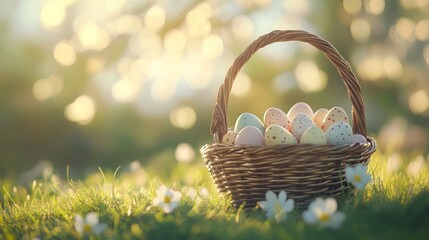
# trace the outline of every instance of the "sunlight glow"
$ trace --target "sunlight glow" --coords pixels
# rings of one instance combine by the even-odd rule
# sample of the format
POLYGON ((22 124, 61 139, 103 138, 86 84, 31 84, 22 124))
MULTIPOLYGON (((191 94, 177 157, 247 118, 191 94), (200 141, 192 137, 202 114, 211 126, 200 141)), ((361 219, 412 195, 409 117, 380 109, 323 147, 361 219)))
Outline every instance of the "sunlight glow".
POLYGON ((43 28, 47 30, 54 30, 61 25, 64 21, 66 17, 66 7, 63 2, 64 1, 51 1, 44 5, 41 11, 40 16, 40 23, 43 28))
POLYGON ((234 18, 231 24, 231 30, 233 35, 238 39, 243 40, 247 40, 251 39, 254 29, 252 20, 246 16, 242 15, 239 16, 234 18))
POLYGON ((187 143, 180 143, 176 148, 175 153, 175 157, 178 162, 186 163, 190 163, 195 157, 195 152, 191 145, 187 143))
POLYGON ((422 113, 429 109, 429 97, 427 92, 423 89, 420 90, 410 95, 409 100, 409 106, 412 112, 417 113, 422 113))
POLYGON ((361 62, 359 64, 357 68, 357 71, 360 76, 365 80, 369 80, 374 81, 378 80, 384 75, 383 64, 383 59, 379 56, 369 56, 361 62))
POLYGON ((378 15, 382 13, 383 13, 385 6, 385 1, 383 0, 365 0, 364 4, 365 8, 366 11, 371 14, 378 15))
POLYGON ((54 46, 53 54, 56 61, 60 64, 64 66, 68 66, 73 65, 76 59, 76 52, 72 45, 64 41, 60 41, 62 42, 57 43, 55 47, 54 46))
POLYGON ((213 10, 211 5, 207 3, 202 3, 198 5, 193 9, 186 14, 185 23, 190 36, 192 37, 205 36, 209 34, 211 30, 211 24, 210 19, 212 15, 213 10))
POLYGON ((236 96, 238 97, 242 97, 246 96, 249 92, 252 84, 250 78, 246 74, 239 72, 235 80, 231 90, 231 94, 236 96))
POLYGON ((188 106, 182 106, 176 108, 171 111, 170 116, 170 121, 172 125, 178 128, 187 129, 189 129, 194 126, 195 123, 197 118, 194 109, 188 106))
POLYGON ((117 81, 112 87, 112 96, 119 102, 130 102, 135 99, 136 95, 136 93, 135 89, 131 83, 127 80, 123 79, 124 80, 117 81))
POLYGON ((103 29, 98 25, 98 23, 92 20, 88 20, 76 18, 74 22, 74 29, 82 46, 86 50, 92 50, 99 51, 107 47, 110 43, 111 39, 109 34, 103 29))
POLYGON ((396 79, 397 80, 401 78, 403 74, 403 68, 399 58, 393 55, 389 55, 389 56, 384 57, 383 62, 383 66, 385 74, 388 78, 394 80, 396 79))
POLYGON ((354 14, 358 13, 361 9, 362 8, 362 4, 361 0, 343 0, 343 6, 345 11, 349 14, 354 14))
POLYGON ((176 29, 174 29, 166 33, 164 40, 164 44, 165 50, 172 54, 182 53, 184 50, 186 46, 186 42, 187 42, 185 34, 181 31, 176 29))
POLYGON ((146 27, 150 30, 155 31, 159 31, 165 25, 166 19, 166 13, 164 9, 160 6, 156 5, 153 5, 146 13, 144 17, 144 22, 146 27))
POLYGON ((71 103, 65 107, 64 113, 66 117, 69 121, 78 123, 79 124, 84 125, 88 124, 92 121, 95 114, 96 108, 96 106, 93 100, 93 99, 88 96, 84 95, 82 95, 77 98, 71 103))
POLYGON ((223 42, 221 38, 218 35, 212 34, 204 38, 202 45, 202 52, 204 57, 207 58, 215 58, 221 55, 223 51, 223 42))
POLYGON ((351 24, 350 29, 353 39, 357 42, 362 43, 366 42, 369 38, 370 37, 371 29, 369 22, 365 19, 361 18, 356 18, 351 24))
POLYGON ((397 22, 395 28, 398 34, 401 38, 405 40, 410 41, 414 40, 415 34, 414 36, 415 23, 411 20, 407 18, 400 18, 397 22))
POLYGON ((424 19, 420 21, 416 24, 415 32, 416 38, 421 41, 427 41, 429 38, 429 19, 424 19))
POLYGON ((319 69, 315 63, 310 61, 303 61, 298 64, 295 70, 295 75, 297 79, 297 82, 300 89, 305 92, 315 92, 323 90, 327 84, 327 77, 326 73, 319 69))
POLYGON ((33 86, 33 94, 36 99, 40 101, 43 101, 53 96, 58 94, 62 91, 63 87, 63 81, 61 77, 57 75, 52 75, 47 78, 38 80, 33 86))

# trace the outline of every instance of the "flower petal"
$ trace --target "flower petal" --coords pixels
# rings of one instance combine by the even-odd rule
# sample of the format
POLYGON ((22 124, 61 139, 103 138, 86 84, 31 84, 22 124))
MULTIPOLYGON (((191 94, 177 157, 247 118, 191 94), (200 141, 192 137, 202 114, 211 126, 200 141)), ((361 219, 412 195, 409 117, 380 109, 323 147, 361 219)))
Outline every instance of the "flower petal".
POLYGON ((287 195, 285 191, 281 191, 278 196, 278 201, 282 203, 284 203, 286 201, 287 195))
POLYGON ((294 200, 292 199, 288 199, 284 205, 284 210, 288 211, 286 212, 291 212, 294 208, 294 200))
POLYGON ((284 209, 278 213, 274 216, 274 220, 275 218, 276 222, 280 222, 286 220, 287 216, 288 211, 287 213, 286 209, 284 209))
POLYGON ((162 206, 164 202, 164 201, 163 197, 160 196, 153 199, 153 205, 156 206, 162 206))
POLYGON ((98 224, 92 228, 93 232, 93 233, 98 234, 100 234, 107 230, 107 225, 105 224, 98 224))
POLYGON ((99 222, 99 218, 97 214, 98 213, 92 212, 88 213, 85 217, 85 222, 91 226, 94 226, 98 224, 99 222))
POLYGON ((335 199, 331 197, 325 200, 325 208, 324 208, 327 213, 331 215, 332 214, 337 210, 337 203, 335 199))
POLYGON ((310 203, 309 208, 310 209, 314 211, 316 209, 324 209, 324 207, 325 203, 323 199, 319 197, 317 197, 314 201, 310 203))
POLYGON ((157 192, 157 196, 164 196, 166 193, 168 189, 165 185, 162 185, 157 189, 156 194, 157 192))
POLYGON ((340 227, 345 219, 346 219, 346 215, 342 212, 337 212, 332 215, 331 220, 329 224, 329 227, 336 229, 340 227))
POLYGON ((261 201, 260 200, 259 205, 262 209, 266 210, 268 206, 268 202, 266 201, 261 201))
POLYGON ((311 210, 307 210, 303 212, 303 218, 305 222, 309 224, 313 224, 317 223, 319 219, 318 218, 316 214, 311 210))
POLYGON ((269 202, 271 204, 277 201, 277 198, 276 194, 272 191, 268 191, 266 192, 266 196, 267 202, 269 202))
POLYGON ((74 226, 76 230, 79 234, 82 234, 83 232, 84 221, 82 216, 80 215, 76 215, 75 217, 75 221, 74 226))

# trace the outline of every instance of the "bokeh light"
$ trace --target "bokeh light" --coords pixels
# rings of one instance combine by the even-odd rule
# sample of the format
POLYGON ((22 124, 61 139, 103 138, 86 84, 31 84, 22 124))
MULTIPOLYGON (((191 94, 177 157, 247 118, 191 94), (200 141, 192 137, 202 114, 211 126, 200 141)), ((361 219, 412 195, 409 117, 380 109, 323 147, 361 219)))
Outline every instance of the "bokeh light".
POLYGON ((196 113, 195 113, 194 109, 188 106, 181 106, 172 110, 170 114, 170 121, 172 125, 178 128, 187 129, 193 127, 197 119, 196 113))
POLYGON ((47 30, 54 30, 58 28, 64 21, 66 17, 66 7, 64 3, 64 1, 51 1, 47 3, 43 7, 40 14, 40 23, 43 28, 47 30))
POLYGON ((47 78, 38 80, 33 86, 33 94, 36 99, 40 101, 43 101, 49 98, 58 94, 62 91, 63 87, 63 81, 61 77, 57 75, 52 75, 47 78))
POLYGON ((146 28, 152 31, 159 31, 164 25, 166 21, 166 13, 164 9, 161 6, 157 5, 153 5, 146 13, 144 19, 144 21, 146 28))
POLYGON ((368 41, 369 38, 371 33, 371 28, 369 23, 366 19, 360 18, 356 18, 351 24, 350 29, 352 36, 353 37, 355 41, 362 43, 368 41))
POLYGON ((96 108, 96 107, 95 103, 93 99, 86 95, 82 95, 77 98, 71 103, 65 107, 64 112, 65 115, 68 120, 83 125, 89 124, 93 119, 95 114, 96 108))
POLYGON ((310 61, 301 61, 296 68, 295 73, 297 80, 298 85, 301 90, 305 92, 315 92, 323 90, 327 84, 327 77, 326 73, 319 69, 315 63, 310 61))
POLYGON ((231 90, 231 94, 238 97, 242 97, 246 96, 249 92, 251 88, 252 84, 250 79, 249 76, 243 73, 238 73, 231 90))
POLYGON ((428 110, 429 108, 429 97, 427 91, 423 89, 417 91, 410 95, 409 102, 409 106, 412 112, 413 111, 415 113, 422 113, 428 110))
POLYGON ((76 59, 76 52, 72 45, 71 44, 64 41, 61 41, 55 45, 53 52, 55 59, 58 63, 64 66, 68 66, 73 65, 76 59))
POLYGON ((343 6, 345 11, 349 14, 356 14, 360 11, 362 7, 362 3, 361 0, 343 0, 343 6))
POLYGON ((176 148, 175 153, 175 157, 178 162, 186 163, 190 163, 195 157, 195 152, 191 145, 187 143, 180 143, 176 148))

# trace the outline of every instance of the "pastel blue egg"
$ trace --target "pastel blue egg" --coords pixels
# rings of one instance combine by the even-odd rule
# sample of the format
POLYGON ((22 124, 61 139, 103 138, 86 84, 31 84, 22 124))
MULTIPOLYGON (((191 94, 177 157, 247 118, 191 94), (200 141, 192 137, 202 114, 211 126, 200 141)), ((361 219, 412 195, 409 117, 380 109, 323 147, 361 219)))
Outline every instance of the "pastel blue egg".
POLYGON ((238 133, 239 132, 244 128, 248 126, 253 126, 257 128, 263 133, 265 132, 264 124, 263 123, 258 117, 251 113, 245 112, 247 113, 242 113, 237 119, 235 123, 234 132, 238 133))

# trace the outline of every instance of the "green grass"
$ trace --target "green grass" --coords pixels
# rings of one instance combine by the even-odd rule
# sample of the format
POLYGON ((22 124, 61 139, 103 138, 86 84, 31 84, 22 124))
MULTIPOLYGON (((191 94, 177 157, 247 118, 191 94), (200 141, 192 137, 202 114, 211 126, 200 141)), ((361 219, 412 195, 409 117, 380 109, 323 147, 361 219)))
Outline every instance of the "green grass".
POLYGON ((14 186, 14 181, 1 179, 0 239, 186 239, 376 239, 426 239, 429 234, 429 180, 427 162, 423 157, 409 157, 410 161, 399 161, 397 168, 392 170, 394 156, 375 154, 371 161, 370 170, 373 176, 373 182, 366 187, 364 191, 341 203, 339 210, 344 212, 347 217, 340 229, 322 229, 316 226, 306 224, 302 218, 302 211, 294 210, 284 222, 278 223, 266 219, 264 214, 259 208, 248 211, 236 210, 230 206, 229 201, 218 194, 201 162, 190 164, 173 164, 168 173, 156 174, 160 169, 153 167, 146 172, 142 169, 131 171, 126 167, 120 168, 115 176, 114 171, 96 172, 81 180, 59 178, 55 175, 36 180, 28 184, 14 186), (157 188, 163 183, 183 193, 181 204, 172 214, 165 214, 158 208, 151 205, 157 188), (103 234, 80 237, 73 226, 76 214, 84 215, 90 212, 97 212, 102 223, 107 224, 108 228, 103 234), (209 198, 199 201, 192 200, 186 193, 189 187, 200 189, 205 186, 210 191, 209 198), (413 162, 415 167, 410 167, 409 162, 413 162))

